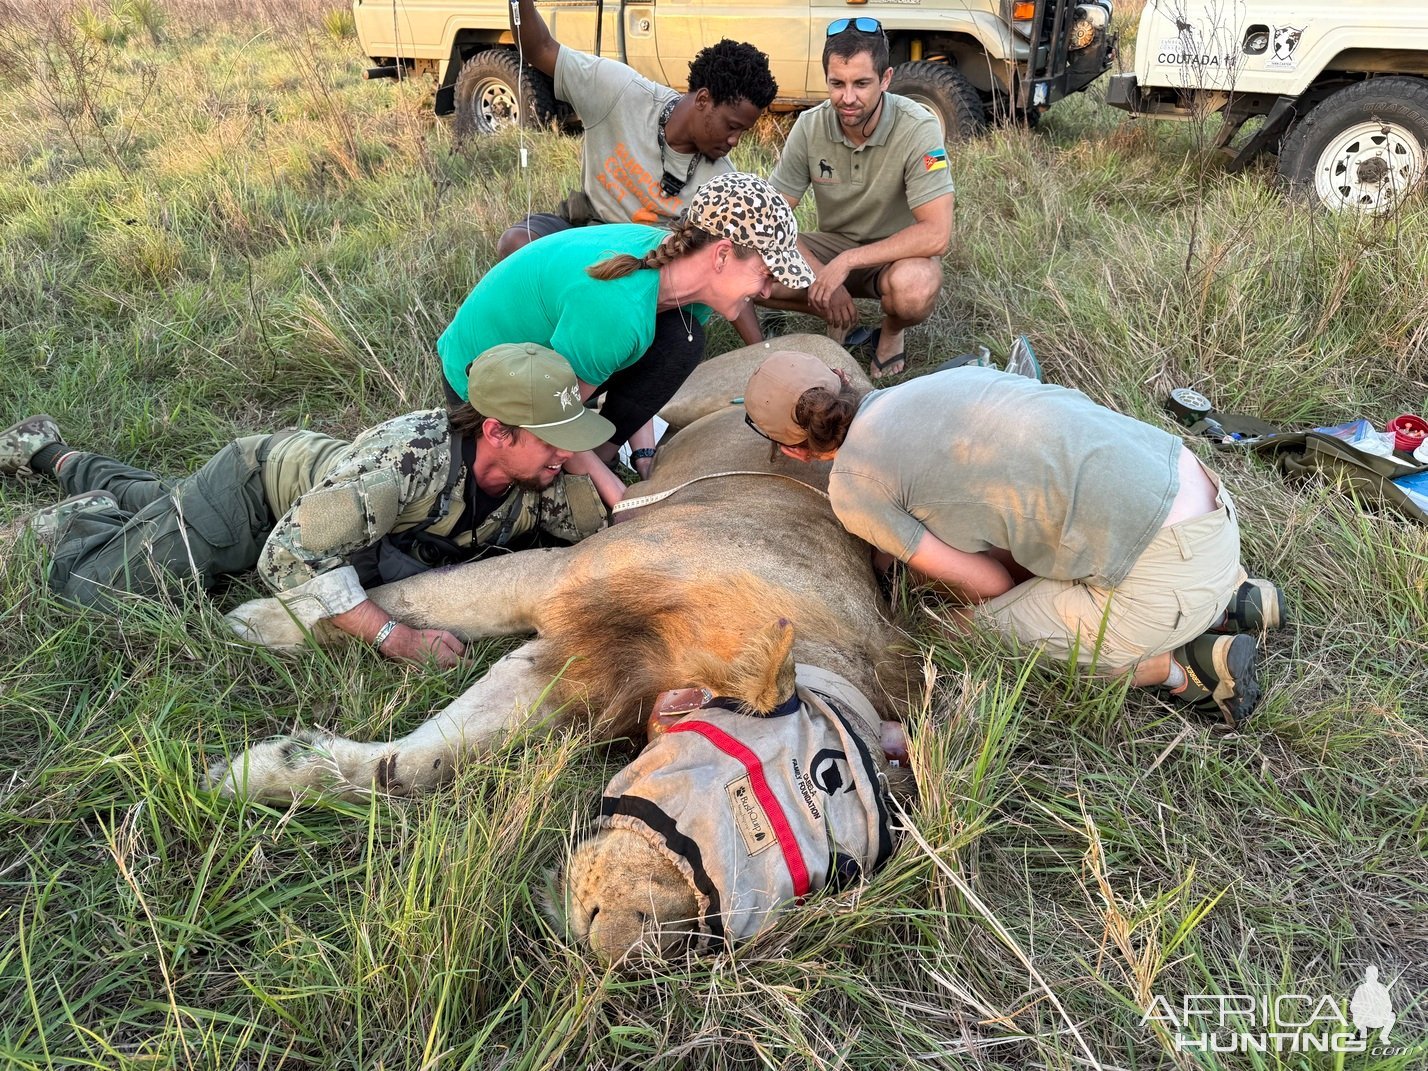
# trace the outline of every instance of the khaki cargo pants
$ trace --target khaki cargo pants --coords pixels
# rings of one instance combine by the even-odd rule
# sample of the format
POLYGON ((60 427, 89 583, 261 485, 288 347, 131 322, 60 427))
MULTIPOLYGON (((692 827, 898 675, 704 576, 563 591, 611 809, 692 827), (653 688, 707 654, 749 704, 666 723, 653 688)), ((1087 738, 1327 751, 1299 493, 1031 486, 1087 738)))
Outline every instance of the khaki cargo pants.
POLYGON ((1233 504, 1227 491, 1219 487, 1216 510, 1160 529, 1120 585, 1110 589, 1075 581, 1034 578, 975 608, 973 618, 979 625, 1009 637, 1020 644, 1040 649, 1056 660, 1094 667, 1100 672, 1115 673, 1131 669, 1144 659, 1172 650, 1202 635, 1223 613, 1246 574, 1240 563, 1240 537, 1233 504))
POLYGON ((127 595, 151 596, 178 592, 186 581, 208 592, 221 577, 252 569, 274 522, 264 495, 260 470, 271 436, 249 436, 224 447, 197 472, 177 482, 162 480, 154 474, 96 454, 82 453, 70 458, 56 475, 67 494, 105 489, 118 499, 118 509, 77 514, 61 529, 55 542, 49 579, 52 589, 64 599, 85 606, 105 606, 127 595))

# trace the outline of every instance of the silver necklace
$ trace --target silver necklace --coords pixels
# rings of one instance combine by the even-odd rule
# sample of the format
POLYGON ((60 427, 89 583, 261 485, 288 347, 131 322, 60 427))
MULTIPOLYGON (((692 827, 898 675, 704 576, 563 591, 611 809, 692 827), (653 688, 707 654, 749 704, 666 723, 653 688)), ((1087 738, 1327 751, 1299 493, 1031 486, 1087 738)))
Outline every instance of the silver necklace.
MULTIPOLYGON (((693 339, 692 329, 693 317, 692 311, 690 320, 686 320, 684 315, 683 306, 677 294, 674 294, 676 304, 675 308, 679 316, 681 323, 686 330, 687 341, 692 343, 693 339)), ((673 294, 673 285, 671 279, 671 291, 673 294)))

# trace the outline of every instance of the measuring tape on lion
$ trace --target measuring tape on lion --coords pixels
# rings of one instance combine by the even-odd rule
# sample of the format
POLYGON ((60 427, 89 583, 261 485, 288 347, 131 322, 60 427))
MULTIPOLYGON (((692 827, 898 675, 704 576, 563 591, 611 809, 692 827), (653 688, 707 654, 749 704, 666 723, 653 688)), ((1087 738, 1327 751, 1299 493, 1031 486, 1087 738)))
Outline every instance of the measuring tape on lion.
POLYGON ((662 501, 693 484, 706 480, 730 476, 750 476, 773 477, 795 483, 810 490, 827 500, 827 493, 794 477, 778 473, 754 470, 736 470, 702 475, 664 491, 621 501, 611 508, 612 515, 662 501))

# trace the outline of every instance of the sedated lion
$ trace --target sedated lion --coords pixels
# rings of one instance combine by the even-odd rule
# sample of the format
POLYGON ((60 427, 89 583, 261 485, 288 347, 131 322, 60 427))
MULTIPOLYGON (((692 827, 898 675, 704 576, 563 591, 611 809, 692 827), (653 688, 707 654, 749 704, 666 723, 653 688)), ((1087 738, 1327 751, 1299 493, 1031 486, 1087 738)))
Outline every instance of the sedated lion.
MULTIPOLYGON (((865 773, 879 780, 886 769, 877 720, 898 720, 906 694, 907 674, 865 544, 844 532, 825 500, 827 468, 771 457, 767 443, 744 426, 742 406, 728 404, 769 349, 755 345, 707 362, 668 408, 681 423, 710 408, 663 445, 652 478, 635 489, 641 496, 671 495, 621 515, 619 523, 572 547, 524 551, 430 572, 373 590, 372 599, 409 626, 447 629, 465 639, 533 633, 536 637, 494 663, 478 683, 414 731, 395 741, 366 743, 315 731, 266 740, 210 770, 209 782, 225 794, 278 800, 315 792, 357 797, 373 790, 402 795, 432 788, 450 776, 464 756, 488 751, 513 731, 586 722, 600 739, 640 735, 654 696, 668 688, 695 686, 752 711, 768 711, 791 699, 795 670, 840 683, 812 695, 800 686, 804 710, 846 685, 838 710, 848 714, 845 751, 872 755, 865 773)), ((719 911, 734 912, 738 897, 726 895, 715 912, 684 860, 646 828, 604 828, 574 850, 559 880, 564 919, 574 936, 609 961, 640 945, 669 951, 692 930, 720 935, 719 911)), ((282 649, 343 639, 328 627, 304 622, 303 609, 271 598, 248 601, 228 616, 237 633, 250 641, 282 649)), ((819 336, 789 336, 779 346, 806 350, 861 377, 848 354, 819 336)), ((835 851, 813 868, 833 882, 848 862, 835 851)), ((867 863, 885 858, 887 845, 854 833, 867 863)), ((846 795, 852 780, 846 767, 825 786, 846 795)), ((729 932, 750 933, 748 918, 729 932)))

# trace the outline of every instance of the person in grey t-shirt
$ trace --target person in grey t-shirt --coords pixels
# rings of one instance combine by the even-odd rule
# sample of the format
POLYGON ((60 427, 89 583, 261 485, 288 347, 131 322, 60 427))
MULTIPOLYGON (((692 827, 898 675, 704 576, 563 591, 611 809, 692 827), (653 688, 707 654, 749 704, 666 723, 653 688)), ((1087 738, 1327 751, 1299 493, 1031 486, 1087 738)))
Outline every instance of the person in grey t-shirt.
MULTIPOLYGON (((518 0, 519 21, 510 23, 524 61, 553 80, 556 96, 574 107, 584 127, 581 190, 571 191, 556 213, 534 213, 504 231, 497 244, 497 260, 544 236, 575 226, 603 223, 642 223, 671 227, 697 189, 714 176, 735 170, 727 157, 776 96, 779 89, 768 67, 768 57, 753 45, 724 39, 701 50, 689 64, 689 89, 684 94, 650 81, 622 62, 584 53, 557 42, 531 0, 518 0)), ((752 305, 732 323, 747 345, 763 340, 752 305)))
POLYGON ((780 352, 767 358, 747 384, 745 399, 749 425, 791 459, 832 462, 828 496, 841 523, 885 557, 905 562, 916 575, 941 584, 970 604, 960 621, 1002 633, 1058 659, 1112 674, 1130 673, 1137 686, 1163 687, 1203 712, 1219 712, 1233 727, 1249 716, 1259 699, 1256 632, 1282 624, 1282 598, 1273 583, 1248 578, 1239 561, 1239 532, 1230 496, 1175 436, 1096 404, 1078 391, 984 368, 960 368, 925 376, 893 388, 868 392, 849 387, 845 376, 806 354, 780 352))
POLYGON ((590 222, 636 222, 666 225, 678 217, 690 195, 712 176, 733 169, 726 157, 776 96, 778 87, 769 70, 767 56, 752 45, 725 39, 700 51, 689 65, 689 91, 684 94, 646 79, 626 64, 564 46, 554 38, 531 0, 519 0, 520 21, 511 23, 525 62, 552 79, 557 97, 573 105, 584 126, 581 196, 563 206, 560 214, 537 214, 506 231, 497 250, 502 257, 551 231, 590 222))

